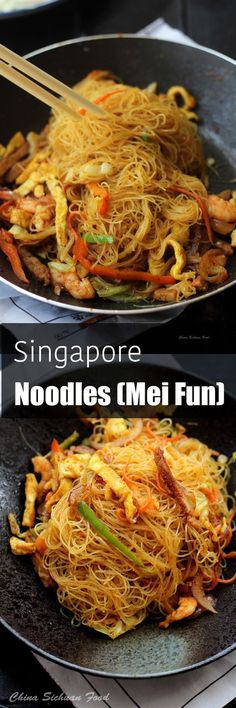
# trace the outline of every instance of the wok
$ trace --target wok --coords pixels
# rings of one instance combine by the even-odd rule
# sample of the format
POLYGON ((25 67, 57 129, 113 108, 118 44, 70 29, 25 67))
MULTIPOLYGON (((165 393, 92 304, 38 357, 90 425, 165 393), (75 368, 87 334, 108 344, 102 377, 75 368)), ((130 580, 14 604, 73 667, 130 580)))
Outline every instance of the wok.
MULTIPOLYGON (((197 48, 154 39, 138 37, 133 35, 96 37, 71 40, 44 48, 30 54, 31 61, 69 85, 73 85, 89 71, 96 67, 109 68, 126 82, 144 87, 153 80, 158 80, 159 91, 165 91, 171 84, 184 84, 197 98, 201 123, 200 131, 204 142, 206 156, 214 158, 217 170, 212 176, 210 188, 215 191, 232 186, 231 180, 235 179, 236 151, 235 131, 233 115, 236 98, 236 62, 216 52, 201 48, 197 48)), ((13 285, 20 294, 28 294, 32 297, 65 308, 90 312, 110 314, 136 314, 148 312, 175 311, 179 304, 157 303, 115 303, 97 298, 92 301, 76 301, 70 296, 63 293, 59 298, 54 294, 52 288, 44 288, 32 279, 28 287, 19 284, 5 258, 1 257, 0 272, 0 281, 13 285)), ((40 130, 48 118, 48 110, 35 99, 1 79, 0 86, 2 109, 0 119, 0 140, 3 144, 17 130, 21 130, 25 133, 29 130, 40 130)), ((236 280, 236 255, 228 261, 229 280, 224 284, 212 286, 208 293, 195 296, 184 302, 184 305, 199 301, 233 285, 236 280)))
MULTIPOLYGON (((3 521, 0 560, 1 584, 1 615, 4 626, 36 652, 65 666, 94 674, 127 678, 144 678, 177 673, 203 665, 225 654, 235 647, 236 585, 221 585, 214 593, 217 598, 217 614, 207 613, 195 619, 175 624, 166 631, 159 630, 157 620, 149 620, 114 641, 85 627, 76 627, 61 613, 55 595, 43 587, 35 573, 29 558, 12 556, 9 547, 9 532, 6 516, 12 510, 21 519, 24 501, 24 479, 32 454, 21 437, 20 426, 28 443, 43 454, 48 451, 52 438, 63 439, 73 430, 78 428, 78 421, 67 415, 62 419, 31 419, 24 420, 2 419, 0 423, 0 507, 3 521)), ((235 450, 235 431, 236 399, 226 395, 223 415, 203 417, 191 408, 183 420, 183 409, 175 413, 175 418, 186 424, 189 435, 198 437, 211 447, 229 455, 235 450)), ((183 372, 156 366, 144 365, 135 368, 130 364, 126 365, 126 380, 144 380, 148 384, 168 381, 172 389, 176 380, 183 380, 183 372)), ((120 367, 114 364, 110 374, 107 367, 95 367, 90 371, 91 383, 118 381, 120 377, 120 367)), ((207 383, 185 373, 184 380, 189 384, 207 383)), ((236 486, 235 465, 229 488, 231 495, 236 486)), ((79 372, 80 380, 87 382, 87 369, 79 372)), ((66 382, 66 376, 60 376, 53 382, 61 385, 66 382)), ((229 576, 236 570, 236 562, 231 562, 229 576)))

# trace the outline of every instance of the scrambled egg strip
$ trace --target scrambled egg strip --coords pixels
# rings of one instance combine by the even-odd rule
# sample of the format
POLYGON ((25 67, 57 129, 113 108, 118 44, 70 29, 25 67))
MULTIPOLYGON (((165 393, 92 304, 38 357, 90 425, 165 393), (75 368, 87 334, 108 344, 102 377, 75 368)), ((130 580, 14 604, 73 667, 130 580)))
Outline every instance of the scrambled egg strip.
POLYGON ((25 487, 25 505, 22 523, 23 526, 33 527, 35 523, 35 504, 37 496, 38 483, 34 474, 29 472, 26 476, 25 487))
POLYGON ((136 512, 136 508, 134 504, 133 499, 132 493, 129 487, 111 467, 105 463, 103 461, 99 453, 95 453, 91 458, 89 464, 89 469, 94 472, 98 474, 107 484, 110 488, 124 503, 124 507, 126 516, 131 522, 136 512))

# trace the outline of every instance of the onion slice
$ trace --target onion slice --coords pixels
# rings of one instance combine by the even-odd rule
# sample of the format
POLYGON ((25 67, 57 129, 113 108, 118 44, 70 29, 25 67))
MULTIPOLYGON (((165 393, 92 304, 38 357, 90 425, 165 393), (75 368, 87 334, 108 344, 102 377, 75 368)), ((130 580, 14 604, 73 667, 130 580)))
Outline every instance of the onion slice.
POLYGON ((126 444, 127 443, 129 443, 135 439, 141 434, 143 426, 143 422, 141 419, 137 419, 137 421, 135 425, 130 429, 130 432, 123 436, 111 442, 105 443, 99 443, 95 441, 90 442, 91 446, 95 449, 100 449, 104 447, 107 443, 109 446, 122 446, 126 444))
POLYGON ((197 573, 192 583, 191 587, 193 596, 198 602, 200 606, 209 611, 216 614, 216 610, 214 606, 212 597, 210 596, 205 595, 203 588, 203 581, 202 577, 200 573, 197 573))

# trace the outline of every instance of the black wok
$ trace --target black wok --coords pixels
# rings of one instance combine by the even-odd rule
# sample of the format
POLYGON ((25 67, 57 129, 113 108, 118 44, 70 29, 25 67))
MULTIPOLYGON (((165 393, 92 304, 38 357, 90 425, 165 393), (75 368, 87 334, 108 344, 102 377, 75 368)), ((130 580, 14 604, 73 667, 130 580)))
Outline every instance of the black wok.
MULTIPOLYGON (((232 186, 231 180, 236 177, 236 147, 234 118, 236 99, 236 62, 213 51, 147 38, 126 35, 121 37, 111 36, 71 40, 42 49, 29 55, 32 61, 69 85, 73 85, 94 67, 109 68, 116 74, 122 76, 125 82, 143 87, 154 80, 158 80, 159 89, 164 92, 171 84, 183 84, 197 97, 201 121, 201 134, 204 140, 206 156, 215 158, 217 173, 212 173, 211 190, 220 190, 232 186)), ((67 308, 92 312, 123 314, 158 312, 169 309, 173 314, 180 304, 149 303, 151 304, 116 303, 96 298, 92 301, 76 301, 65 293, 58 298, 53 292, 52 288, 44 288, 32 280, 28 288, 21 286, 11 270, 5 258, 1 257, 0 273, 2 282, 12 284, 22 294, 28 294, 38 299, 67 308)), ((39 130, 47 121, 49 111, 37 101, 1 78, 0 85, 2 111, 0 118, 0 142, 4 142, 17 130, 21 130, 25 133, 29 130, 39 130)), ((211 287, 209 293, 192 297, 187 303, 191 304, 231 286, 236 280, 236 256, 229 259, 228 271, 230 276, 225 284, 211 287)))
MULTIPOLYGON (((152 677, 176 673, 202 665, 232 650, 235 646, 236 600, 236 585, 221 585, 214 593, 217 598, 217 614, 207 613, 194 620, 178 623, 166 631, 159 630, 157 621, 149 620, 114 641, 84 627, 73 627, 68 619, 60 613, 60 609, 55 597, 42 586, 34 571, 29 558, 12 556, 9 547, 9 532, 6 516, 12 510, 21 518, 24 501, 24 479, 32 454, 21 437, 20 430, 21 425, 26 440, 44 455, 48 450, 53 436, 60 440, 78 427, 78 419, 70 419, 67 413, 64 419, 56 420, 38 419, 24 420, 2 419, 0 425, 0 504, 2 519, 2 535, 0 561, 1 582, 0 597, 1 616, 3 624, 35 651, 59 663, 71 668, 101 675, 123 677, 152 677)), ((229 455, 235 450, 235 432, 236 400, 227 395, 223 415, 203 417, 191 408, 185 419, 189 435, 198 437, 211 447, 229 455)), ((144 380, 148 384, 169 381, 171 388, 176 380, 185 380, 189 384, 206 383, 187 374, 166 368, 143 365, 135 369, 130 363, 126 368, 126 380, 144 380)), ((106 367, 95 367, 90 371, 91 383, 99 381, 118 381, 120 377, 120 367, 114 363, 111 374, 106 367)), ((228 491, 232 493, 236 486, 235 468, 228 491)), ((79 379, 87 382, 87 370, 80 370, 79 379)), ((232 561, 228 572, 230 576, 236 569, 236 565, 232 561)), ((62 376, 53 383, 65 383, 67 376, 62 376)), ((183 410, 175 414, 176 420, 182 420, 183 410)))

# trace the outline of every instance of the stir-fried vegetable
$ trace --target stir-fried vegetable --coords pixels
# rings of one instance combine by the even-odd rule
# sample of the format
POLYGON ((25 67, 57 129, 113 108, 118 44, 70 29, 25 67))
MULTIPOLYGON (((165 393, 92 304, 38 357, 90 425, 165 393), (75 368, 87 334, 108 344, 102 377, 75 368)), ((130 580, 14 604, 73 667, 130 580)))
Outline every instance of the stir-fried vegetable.
POLYGON ((83 234, 83 239, 88 243, 94 244, 113 243, 113 238, 114 237, 103 234, 99 235, 100 234, 95 234, 85 233, 87 234, 83 234))

